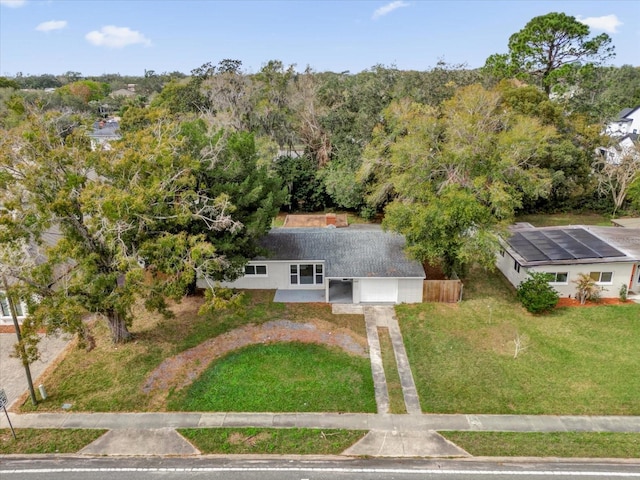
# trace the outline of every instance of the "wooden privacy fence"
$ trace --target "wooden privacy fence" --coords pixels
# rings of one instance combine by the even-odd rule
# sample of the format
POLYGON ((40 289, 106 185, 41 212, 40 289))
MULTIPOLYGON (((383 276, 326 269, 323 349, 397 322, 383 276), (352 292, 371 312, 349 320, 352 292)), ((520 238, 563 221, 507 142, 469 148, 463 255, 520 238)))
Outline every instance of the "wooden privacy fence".
POLYGON ((425 280, 423 283, 423 302, 429 302, 452 303, 458 302, 462 299, 463 283, 459 280, 425 280))

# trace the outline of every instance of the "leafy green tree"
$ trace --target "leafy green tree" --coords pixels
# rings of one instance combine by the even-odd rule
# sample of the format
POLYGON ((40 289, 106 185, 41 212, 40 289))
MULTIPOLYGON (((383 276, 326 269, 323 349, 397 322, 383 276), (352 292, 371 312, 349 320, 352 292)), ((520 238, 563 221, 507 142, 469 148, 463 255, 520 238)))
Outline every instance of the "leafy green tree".
POLYGON ((23 124, 2 133, 0 145, 0 246, 18 251, 20 241, 26 247, 20 251, 38 253, 37 261, 29 262, 17 257, 12 274, 21 288, 20 296, 30 300, 30 326, 34 329, 46 327, 76 333, 91 342, 81 315, 92 312, 106 319, 114 342, 123 342, 130 338, 131 307, 138 296, 144 298, 146 306, 166 313, 165 297, 181 298, 197 276, 212 279, 231 266, 203 233, 191 233, 194 224, 201 224, 203 232, 236 231, 244 226, 232 217, 233 208, 226 193, 211 198, 198 182, 199 172, 209 166, 188 154, 178 123, 166 118, 142 129, 128 132, 121 141, 112 143, 111 150, 91 151, 84 118, 56 113, 30 112, 23 124))
POLYGON ((558 293, 549 283, 549 279, 547 274, 543 272, 536 272, 530 271, 528 278, 517 287, 517 296, 525 308, 531 313, 538 314, 547 312, 551 310, 556 306, 559 299, 558 293))
POLYGON ((20 85, 14 80, 9 79, 5 77, 0 77, 0 88, 4 88, 19 89, 20 85))
POLYGON ((555 86, 568 79, 574 72, 578 63, 583 66, 600 63, 612 57, 614 52, 610 37, 604 33, 594 37, 589 37, 591 31, 587 25, 563 13, 552 12, 548 14, 535 17, 526 24, 524 28, 510 37, 508 45, 509 53, 491 55, 486 61, 485 70, 500 78, 519 76, 533 79, 549 95, 555 86))
POLYGON ((553 127, 544 125, 534 117, 519 114, 503 107, 501 93, 474 85, 460 89, 438 109, 410 102, 393 102, 384 113, 384 121, 376 128, 372 141, 366 149, 359 178, 367 184, 369 203, 380 208, 387 204, 383 225, 407 236, 409 251, 419 260, 440 263, 445 273, 463 275, 467 264, 473 260, 487 268, 493 268, 498 247, 497 238, 504 225, 512 220, 516 209, 522 205, 523 200, 548 195, 551 184, 550 174, 537 166, 537 161, 547 155, 547 144, 558 135, 553 127))
POLYGON ((276 161, 275 166, 275 170, 288 192, 285 203, 290 210, 298 210, 311 212, 323 209, 327 203, 326 195, 321 181, 318 177, 318 167, 316 161, 308 156, 305 155, 300 157, 286 156, 279 157, 276 161))
POLYGON ((233 207, 233 218, 242 226, 232 230, 211 230, 198 223, 193 223, 193 233, 203 232, 208 241, 215 245, 218 253, 224 256, 234 268, 226 269, 213 276, 217 280, 232 280, 236 278, 241 267, 258 253, 257 240, 269 231, 272 221, 285 201, 286 193, 280 178, 270 171, 267 165, 272 162, 261 162, 257 152, 253 134, 246 132, 233 132, 226 134, 222 131, 211 134, 203 119, 186 121, 181 124, 181 133, 187 141, 186 145, 191 155, 205 166, 196 175, 198 185, 209 197, 216 198, 226 196, 233 207))

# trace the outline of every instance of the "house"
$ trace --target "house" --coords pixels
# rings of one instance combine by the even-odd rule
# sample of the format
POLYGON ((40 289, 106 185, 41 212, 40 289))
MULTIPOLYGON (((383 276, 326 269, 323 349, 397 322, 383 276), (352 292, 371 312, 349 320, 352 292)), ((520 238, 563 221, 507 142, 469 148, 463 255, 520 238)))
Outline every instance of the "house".
POLYGON ((93 129, 89 135, 91 142, 92 149, 94 150, 99 147, 102 149, 109 150, 110 146, 109 142, 121 139, 121 136, 119 132, 119 119, 115 117, 106 120, 102 120, 94 122, 93 129))
POLYGON ((611 121, 606 127, 604 134, 614 137, 623 137, 629 134, 638 134, 640 130, 640 105, 632 108, 625 108, 619 113, 617 118, 611 121))
MULTIPOLYGON (((405 240, 401 235, 383 231, 379 226, 362 225, 343 228, 273 228, 260 242, 266 254, 254 259, 245 266, 244 276, 233 282, 223 283, 223 286, 245 289, 277 289, 275 301, 297 301, 347 303, 421 303, 424 276, 424 268, 419 262, 410 259, 404 254, 405 240)), ((198 286, 206 287, 201 279, 198 286)))
POLYGON ((549 273, 551 286, 563 297, 575 296, 576 288, 575 281, 579 274, 589 274, 601 289, 601 297, 606 298, 618 297, 622 285, 626 285, 630 292, 640 293, 640 228, 626 228, 587 226, 535 227, 529 224, 518 224, 512 228, 512 235, 501 242, 503 247, 497 257, 497 266, 513 286, 517 286, 528 277, 528 271, 549 273))
POLYGON ((626 108, 621 111, 616 119, 608 123, 604 130, 603 134, 610 136, 615 141, 612 145, 605 147, 599 147, 596 152, 607 160, 606 161, 615 165, 619 164, 625 156, 636 156, 640 155, 638 147, 638 138, 640 127, 640 105, 633 108, 626 108))

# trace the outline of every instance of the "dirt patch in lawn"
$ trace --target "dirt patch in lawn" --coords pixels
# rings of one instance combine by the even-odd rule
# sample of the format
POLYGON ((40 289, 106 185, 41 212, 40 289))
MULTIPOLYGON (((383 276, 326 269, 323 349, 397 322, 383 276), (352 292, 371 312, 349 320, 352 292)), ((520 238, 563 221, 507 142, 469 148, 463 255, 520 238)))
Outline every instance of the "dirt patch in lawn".
POLYGON ((321 344, 337 347, 352 355, 367 357, 367 339, 344 328, 336 328, 335 324, 318 319, 305 323, 299 323, 286 320, 271 321, 260 325, 247 325, 228 332, 206 341, 192 348, 165 360, 149 375, 142 388, 143 392, 150 393, 157 391, 165 392, 171 389, 181 389, 190 384, 204 372, 210 363, 232 351, 251 345, 290 342, 321 344))
POLYGON ((602 298, 596 302, 592 301, 588 301, 584 304, 581 304, 577 299, 573 298, 560 298, 555 308, 566 307, 595 307, 603 305, 617 305, 630 304, 635 303, 631 300, 622 301, 618 298, 602 298))

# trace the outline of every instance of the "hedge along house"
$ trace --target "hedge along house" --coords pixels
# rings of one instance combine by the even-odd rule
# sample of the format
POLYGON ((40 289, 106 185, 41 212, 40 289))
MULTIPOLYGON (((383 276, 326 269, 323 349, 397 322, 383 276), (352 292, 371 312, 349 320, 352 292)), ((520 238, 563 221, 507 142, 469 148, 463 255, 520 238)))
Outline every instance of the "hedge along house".
POLYGON ((584 226, 543 227, 537 228, 527 224, 518 224, 512 228, 512 237, 502 241, 502 248, 497 258, 497 266, 515 288, 527 278, 529 271, 549 273, 550 283, 562 297, 571 297, 576 295, 576 286, 574 282, 580 274, 589 274, 601 289, 601 296, 605 298, 619 297, 621 286, 626 285, 630 293, 640 294, 640 228, 627 228, 584 226))
POLYGON ((276 289, 275 301, 292 302, 373 303, 422 303, 422 291, 425 274, 421 263, 407 258, 404 252, 405 241, 402 236, 384 231, 374 226, 353 226, 345 228, 273 228, 260 242, 266 254, 246 264, 244 276, 235 281, 221 284, 230 287, 244 289, 276 289))

